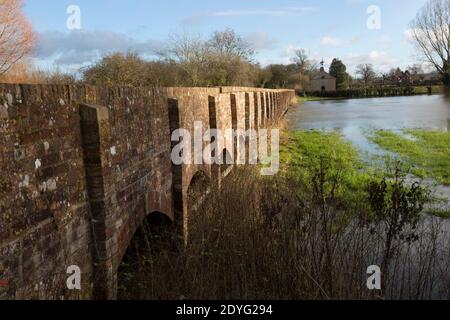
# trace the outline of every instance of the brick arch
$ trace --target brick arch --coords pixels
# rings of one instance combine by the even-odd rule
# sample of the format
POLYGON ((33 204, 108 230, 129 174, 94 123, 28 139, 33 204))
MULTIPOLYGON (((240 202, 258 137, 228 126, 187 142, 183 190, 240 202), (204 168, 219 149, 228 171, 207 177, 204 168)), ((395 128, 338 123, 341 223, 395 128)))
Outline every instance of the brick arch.
POLYGON ((222 151, 221 156, 221 160, 222 164, 220 166, 220 178, 222 179, 228 175, 233 167, 233 164, 229 164, 227 163, 227 159, 232 159, 232 156, 230 152, 225 148, 222 151))
POLYGON ((270 124, 272 119, 272 113, 270 99, 270 92, 265 92, 264 95, 266 111, 265 110, 266 120, 266 124, 270 124))
MULTIPOLYGON (((0 122, 4 130, 4 157, 0 159, 0 170, 5 179, 1 189, 0 204, 11 220, 0 217, 3 230, 0 234, 0 243, 5 259, 0 259, 0 269, 5 270, 3 276, 18 285, 8 289, 6 295, 0 289, 0 299, 18 296, 22 298, 43 299, 50 298, 51 290, 35 290, 35 285, 40 285, 37 279, 46 278, 48 284, 55 284, 54 274, 64 274, 68 265, 78 265, 83 273, 82 298, 114 298, 114 273, 135 232, 149 212, 162 212, 176 221, 175 206, 183 213, 184 193, 197 171, 204 171, 209 177, 214 170, 209 165, 171 166, 171 123, 179 127, 192 128, 195 120, 203 120, 206 129, 210 119, 215 118, 215 126, 220 130, 232 127, 231 94, 236 96, 236 117, 239 122, 247 111, 254 115, 252 119, 245 119, 245 125, 254 124, 255 128, 264 126, 268 122, 265 94, 271 90, 252 88, 162 88, 100 87, 80 85, 12 85, 0 84, 0 122), (250 100, 244 101, 239 97, 246 92, 254 92, 255 107, 250 100), (17 198, 18 194, 36 197, 31 205, 17 198), (102 275, 102 295, 97 295, 96 275, 102 275), (56 217, 59 228, 51 227, 53 220, 48 217, 56 217), (51 240, 50 248, 44 248, 39 244, 51 240), (14 215, 19 204, 23 209, 20 215, 14 215), (28 281, 14 281, 23 277, 28 281), (168 115, 173 110, 174 117, 168 115)), ((294 91, 278 90, 278 113, 282 115, 295 96, 294 91)), ((221 142, 232 152, 233 140, 225 138, 221 142)), ((218 173, 211 181, 220 181, 218 173)))
POLYGON ((93 296, 100 299, 116 297, 116 272, 133 236, 148 213, 155 211, 164 212, 168 217, 173 218, 173 207, 171 187, 170 143, 167 101, 163 93, 157 89, 107 88, 89 88, 89 103, 79 104, 80 119, 81 145, 90 211, 87 217, 91 225, 92 276, 94 284, 93 296))
POLYGON ((123 247, 121 251, 117 254, 116 258, 118 262, 115 264, 115 268, 114 272, 117 272, 117 270, 120 266, 120 262, 123 261, 124 257, 137 233, 141 231, 141 229, 149 227, 150 229, 162 227, 162 226, 175 228, 174 219, 171 214, 158 211, 154 211, 149 213, 142 217, 137 222, 133 224, 132 228, 133 232, 129 232, 130 236, 128 236, 126 241, 127 245, 123 247))
POLYGON ((185 243, 188 239, 189 235, 189 219, 192 209, 193 202, 192 204, 193 197, 199 198, 205 196, 207 192, 210 192, 213 185, 213 179, 210 172, 209 173, 202 170, 198 170, 192 173, 186 180, 190 182, 184 186, 182 193, 182 201, 179 210, 182 210, 182 230, 185 243), (195 194, 191 194, 193 190, 195 194))
POLYGON ((198 171, 194 173, 190 180, 189 184, 188 184, 186 189, 183 194, 187 197, 189 197, 189 193, 192 191, 202 191, 200 192, 207 191, 212 185, 212 180, 210 175, 204 171, 202 170, 198 170, 198 171), (192 190, 195 189, 197 188, 200 190, 192 190))
MULTIPOLYGON (((219 89, 209 88, 168 88, 170 131, 172 132, 177 129, 183 129, 189 132, 192 140, 191 146, 194 145, 193 140, 195 136, 195 130, 200 123, 204 133, 213 126, 216 118, 215 111, 215 105, 210 98, 219 93, 219 89)), ((211 165, 204 163, 200 164, 196 162, 195 154, 193 152, 189 163, 180 165, 172 164, 172 184, 174 203, 175 218, 179 231, 187 237, 188 223, 188 189, 194 176, 199 172, 204 172, 212 182, 216 178, 213 173, 216 168, 211 165)), ((172 141, 172 148, 180 142, 178 141, 172 141)), ((203 149, 208 143, 203 141, 203 149)))
POLYGON ((131 237, 129 238, 127 247, 122 250, 117 257, 118 261, 113 272, 116 285, 117 294, 121 295, 121 283, 126 282, 126 278, 123 277, 130 267, 132 271, 137 266, 139 257, 137 253, 145 255, 155 251, 173 248, 176 240, 175 224, 173 218, 170 214, 157 211, 153 211, 145 216, 135 227, 131 237))
POLYGON ((116 256, 116 260, 119 262, 115 264, 115 269, 117 269, 125 254, 129 247, 131 242, 136 235, 136 234, 141 228, 147 224, 149 227, 156 226, 160 223, 167 221, 171 221, 171 223, 174 227, 174 219, 173 215, 169 213, 156 210, 146 214, 138 218, 133 222, 129 226, 132 231, 127 233, 128 235, 124 241, 127 245, 122 247, 116 256), (159 219, 154 219, 156 217, 159 219))

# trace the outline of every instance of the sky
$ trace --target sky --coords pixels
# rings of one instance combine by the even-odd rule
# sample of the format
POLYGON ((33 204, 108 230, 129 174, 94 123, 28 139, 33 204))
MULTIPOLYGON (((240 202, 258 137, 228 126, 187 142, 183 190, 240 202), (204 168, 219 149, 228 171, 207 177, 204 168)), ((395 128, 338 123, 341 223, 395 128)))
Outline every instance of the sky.
POLYGON ((206 38, 215 31, 231 28, 249 42, 257 51, 255 60, 264 66, 273 63, 289 63, 297 49, 304 48, 314 60, 319 61, 323 59, 327 67, 334 57, 341 59, 352 74, 359 63, 372 63, 378 72, 385 72, 394 67, 405 67, 422 62, 408 36, 409 24, 426 0, 235 0, 218 1, 214 0, 26 0, 25 11, 38 35, 38 41, 34 56, 39 67, 49 70, 55 68, 73 72, 83 66, 97 61, 101 55, 116 51, 134 51, 149 59, 163 48, 168 39, 180 34, 200 35, 206 38), (79 8, 80 16, 73 10, 73 4, 79 8))

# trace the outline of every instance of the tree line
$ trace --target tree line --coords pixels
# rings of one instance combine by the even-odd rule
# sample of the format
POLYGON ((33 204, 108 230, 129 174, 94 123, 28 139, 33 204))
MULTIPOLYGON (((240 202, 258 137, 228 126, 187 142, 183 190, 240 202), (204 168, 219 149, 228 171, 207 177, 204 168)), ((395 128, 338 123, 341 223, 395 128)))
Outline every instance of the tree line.
MULTIPOLYGON (((79 82, 96 85, 163 86, 248 86, 278 88, 293 88, 300 92, 308 91, 309 83, 319 72, 318 62, 309 57, 305 49, 296 50, 290 64, 274 64, 264 67, 255 61, 255 50, 246 40, 231 29, 215 32, 207 39, 186 34, 172 37, 167 43, 166 48, 155 53, 156 58, 148 60, 135 53, 111 53, 89 66, 81 69, 77 76, 65 73, 59 70, 48 72, 37 70, 26 60, 32 53, 36 38, 33 31, 22 10, 23 0, 1 0, 0 5, 0 82, 56 83, 70 83, 79 82)), ((441 79, 445 85, 450 85, 450 0, 429 0, 411 23, 412 34, 419 53, 423 56, 423 60, 431 64, 436 70, 436 79, 441 79)), ((383 85, 398 85, 421 84, 430 81, 417 64, 403 71, 398 68, 386 73, 377 73, 371 64, 360 64, 356 69, 356 77, 352 77, 347 71, 345 64, 336 57, 332 62, 328 72, 336 78, 337 90, 344 90, 383 85)))

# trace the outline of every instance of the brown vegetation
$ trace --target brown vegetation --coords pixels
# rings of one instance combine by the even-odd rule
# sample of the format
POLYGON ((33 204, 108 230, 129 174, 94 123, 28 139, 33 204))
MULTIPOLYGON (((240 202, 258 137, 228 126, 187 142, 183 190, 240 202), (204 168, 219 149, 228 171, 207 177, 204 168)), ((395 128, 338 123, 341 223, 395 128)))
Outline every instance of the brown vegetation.
MULTIPOLYGON (((449 268, 448 247, 443 248, 444 235, 435 222, 416 224, 414 220, 403 220, 398 217, 417 217, 417 208, 422 202, 419 196, 413 199, 415 187, 388 183, 388 191, 376 193, 386 199, 378 202, 387 210, 368 210, 370 199, 349 205, 341 201, 336 195, 342 184, 341 175, 331 170, 326 159, 305 182, 284 175, 267 179, 259 177, 251 168, 239 169, 227 178, 220 192, 211 192, 204 203, 190 213, 189 240, 186 246, 175 238, 169 228, 167 233, 142 232, 128 253, 128 258, 120 270, 119 283, 119 298, 124 299, 372 299, 376 298, 413 299, 448 298, 449 268), (384 291, 371 291, 366 288, 367 268, 371 265, 384 265, 384 291), (388 231, 376 221, 396 221, 388 231), (400 214, 393 209, 403 204, 406 211, 400 214), (405 238, 412 232, 416 238, 405 238), (396 227, 399 220, 403 228, 396 227), (158 239, 164 239, 164 247, 158 239), (394 219, 392 212, 396 214, 398 220, 394 219)), ((372 185, 373 190, 385 185, 386 179, 372 185)))
POLYGON ((34 35, 30 24, 22 11, 23 1, 21 0, 1 0, 0 3, 0 77, 4 74, 15 64, 31 52, 34 41, 34 35))
POLYGON ((446 85, 450 85, 450 0, 430 0, 420 11, 415 19, 411 24, 413 38, 417 44, 419 52, 423 55, 427 62, 431 63, 442 76, 446 85))

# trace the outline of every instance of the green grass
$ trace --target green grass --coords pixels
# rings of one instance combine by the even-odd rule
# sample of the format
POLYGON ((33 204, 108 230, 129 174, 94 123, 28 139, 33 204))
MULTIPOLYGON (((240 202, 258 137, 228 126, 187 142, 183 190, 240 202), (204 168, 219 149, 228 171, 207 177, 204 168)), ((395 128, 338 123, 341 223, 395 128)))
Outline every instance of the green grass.
POLYGON ((328 156, 337 161, 349 165, 358 159, 358 151, 353 147, 351 143, 344 141, 339 133, 335 132, 324 132, 314 130, 316 131, 290 131, 285 133, 283 137, 283 144, 281 150, 281 158, 283 163, 296 163, 302 165, 307 161, 318 158, 322 156, 328 156))
MULTIPOLYGON (((417 94, 428 94, 428 87, 426 86, 415 86, 414 89, 414 93, 417 94)), ((436 85, 438 86, 432 86, 432 94, 439 94, 444 92, 444 86, 442 86, 436 85)))
POLYGON ((435 179, 436 181, 445 185, 450 185, 450 132, 418 130, 404 130, 404 133, 414 137, 413 141, 399 134, 389 131, 378 130, 368 139, 377 144, 384 149, 396 153, 409 163, 414 166, 413 173, 420 177, 427 177, 435 179))
MULTIPOLYGON (((307 131, 285 131, 282 136, 280 152, 281 167, 283 172, 301 181, 309 181, 313 173, 324 158, 329 168, 329 177, 339 175, 342 183, 338 192, 338 198, 343 203, 362 203, 366 196, 366 187, 371 180, 381 175, 384 169, 377 165, 363 163, 357 149, 349 142, 344 139, 339 132, 307 131)), ((450 134, 445 132, 414 130, 405 130, 405 133, 413 136, 413 141, 391 131, 377 131, 369 139, 386 149, 399 154, 405 162, 411 166, 411 173, 419 177, 431 177, 443 184, 450 184, 449 170, 450 158, 449 150, 450 142, 450 134)), ((444 218, 450 218, 450 210, 448 204, 444 204, 439 201, 432 201, 433 205, 426 213, 444 218)), ((350 209, 347 205, 346 209, 350 209)))
POLYGON ((320 165, 325 163, 327 167, 328 177, 332 179, 338 176, 341 182, 338 192, 340 200, 347 203, 357 202, 364 197, 365 187, 370 179, 373 177, 373 172, 361 162, 357 149, 349 142, 344 140, 340 133, 336 132, 308 131, 290 131, 284 133, 280 150, 280 159, 283 167, 289 174, 299 180, 305 181, 309 181, 313 173, 320 165))
POLYGON ((450 219, 450 209, 431 209, 427 211, 427 214, 431 215, 445 219, 450 219))
POLYGON ((311 101, 315 101, 330 100, 331 98, 322 97, 304 96, 297 96, 298 103, 308 102, 311 101))

